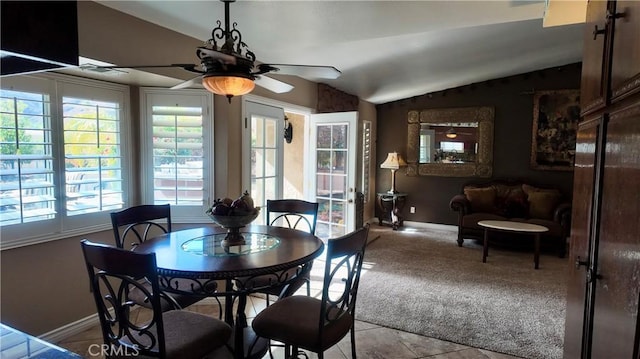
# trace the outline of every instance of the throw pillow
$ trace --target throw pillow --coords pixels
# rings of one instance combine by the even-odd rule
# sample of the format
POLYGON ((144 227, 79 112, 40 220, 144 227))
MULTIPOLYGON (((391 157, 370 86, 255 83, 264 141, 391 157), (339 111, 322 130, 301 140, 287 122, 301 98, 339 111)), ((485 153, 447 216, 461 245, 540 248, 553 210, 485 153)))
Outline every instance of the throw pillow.
POLYGON ((561 197, 560 193, 556 191, 536 191, 528 193, 529 211, 530 217, 534 218, 547 219, 552 220, 554 214, 553 212, 556 207, 560 201, 561 197))
POLYGON ((512 189, 507 196, 505 202, 504 209, 504 213, 506 217, 511 218, 529 218, 529 204, 527 200, 527 196, 523 190, 518 188, 519 189, 512 189))
POLYGON ((472 210, 474 212, 495 212, 495 204, 496 192, 495 188, 491 187, 487 187, 485 188, 464 188, 464 193, 468 200, 470 201, 472 210))

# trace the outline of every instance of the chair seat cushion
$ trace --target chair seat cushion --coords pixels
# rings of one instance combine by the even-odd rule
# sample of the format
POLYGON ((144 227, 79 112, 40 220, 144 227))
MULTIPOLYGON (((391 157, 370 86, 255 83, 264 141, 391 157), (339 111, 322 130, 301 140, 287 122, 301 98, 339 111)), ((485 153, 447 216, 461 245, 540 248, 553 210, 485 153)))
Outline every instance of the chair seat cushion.
POLYGON ((163 313, 165 339, 167 354, 168 358, 201 358, 225 344, 230 338, 232 331, 231 327, 226 323, 220 320, 204 315, 192 312, 181 310, 174 310, 163 313))
MULTIPOLYGON (((201 359, 209 356, 215 352, 219 352, 228 341, 232 333, 232 329, 227 323, 205 315, 184 310, 171 310, 163 314, 164 333, 166 356, 168 358, 185 359, 201 359)), ((143 332, 138 334, 134 329, 132 333, 141 344, 147 346, 151 344, 150 337, 143 332)), ((157 328, 154 324, 149 330, 154 339, 157 339, 157 328)), ((150 358, 151 356, 140 353, 135 357, 144 358, 150 358)), ((122 341, 131 344, 127 339, 122 341)))
POLYGON ((353 317, 347 313, 335 320, 328 322, 323 329, 323 341, 319 342, 320 307, 322 302, 316 298, 304 296, 292 296, 277 301, 259 313, 252 322, 252 326, 257 335, 316 352, 323 351, 341 340, 349 331, 353 322, 353 317))

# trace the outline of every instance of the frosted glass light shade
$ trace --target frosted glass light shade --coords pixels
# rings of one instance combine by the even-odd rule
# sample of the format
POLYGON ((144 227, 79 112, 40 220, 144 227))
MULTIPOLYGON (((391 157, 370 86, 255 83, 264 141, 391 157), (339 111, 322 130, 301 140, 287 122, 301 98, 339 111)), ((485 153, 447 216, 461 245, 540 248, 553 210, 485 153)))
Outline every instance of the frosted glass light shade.
POLYGON ((234 76, 211 76, 203 78, 202 82, 204 87, 212 93, 228 97, 244 95, 251 92, 254 88, 255 84, 253 80, 247 78, 234 76))

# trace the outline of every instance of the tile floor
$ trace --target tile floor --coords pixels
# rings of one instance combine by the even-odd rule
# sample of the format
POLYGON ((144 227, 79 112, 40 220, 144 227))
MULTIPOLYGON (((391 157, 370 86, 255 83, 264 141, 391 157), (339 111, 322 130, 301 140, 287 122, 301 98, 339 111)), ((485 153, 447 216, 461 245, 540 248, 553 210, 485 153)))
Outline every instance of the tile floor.
MULTIPOLYGON (((517 357, 470 347, 375 325, 366 322, 356 321, 356 347, 358 359, 412 359, 421 358, 444 359, 508 359, 517 357)), ((62 347, 79 354, 86 358, 101 359, 105 357, 96 354, 95 344, 102 344, 102 335, 98 325, 56 344, 62 347), (93 345, 93 349, 89 349, 93 345)), ((325 352, 325 359, 351 359, 349 335, 337 345, 325 352)), ((212 300, 206 300, 190 306, 187 310, 210 315, 218 316, 218 305, 212 300)), ((258 296, 250 296, 248 302, 246 312, 249 322, 265 305, 265 300, 258 296)), ((281 348, 274 348, 274 359, 284 358, 281 348)), ((309 354, 310 359, 318 358, 315 354, 309 354)), ((232 359, 231 355, 223 355, 224 359, 232 359)), ((139 316, 144 316, 144 309, 139 311, 139 316)), ((268 354, 264 358, 270 358, 268 354)))
MULTIPOLYGON (((502 359, 519 358, 513 356, 470 347, 371 324, 366 322, 356 321, 356 347, 357 357, 361 359, 415 359, 420 358, 443 359, 502 359)), ((96 353, 95 344, 102 344, 102 335, 98 325, 56 344, 62 347, 79 354, 86 358, 97 359, 103 359, 101 355, 90 355, 96 353)), ((322 280, 325 263, 322 259, 317 259, 314 263, 311 275, 311 294, 320 298, 322 291, 322 280)), ((351 359, 350 339, 348 334, 340 343, 326 351, 324 357, 328 359, 351 359)), ((219 318, 219 307, 216 301, 210 297, 185 309, 219 318)), ((250 324, 252 318, 266 306, 265 298, 259 294, 248 298, 247 305, 245 313, 250 324)), ((273 347, 274 359, 280 359, 285 356, 282 348, 273 347)), ((138 319, 143 320, 145 308, 138 310, 138 319)), ((226 349, 222 359, 232 359, 231 355, 226 349)), ((303 285, 297 294, 306 295, 306 289, 303 285)), ((316 359, 317 355, 308 352, 309 359, 316 359)), ((268 353, 264 358, 269 358, 268 353)), ((319 258, 325 258, 322 254, 319 258)))

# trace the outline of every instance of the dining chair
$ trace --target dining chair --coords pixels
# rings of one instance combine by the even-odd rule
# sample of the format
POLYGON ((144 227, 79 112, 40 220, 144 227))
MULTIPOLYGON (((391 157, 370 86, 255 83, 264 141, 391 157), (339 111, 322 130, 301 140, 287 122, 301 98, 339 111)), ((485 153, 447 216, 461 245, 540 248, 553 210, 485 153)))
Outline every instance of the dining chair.
POLYGON ((161 296, 168 300, 159 286, 155 253, 143 254, 83 239, 81 245, 91 285, 91 289, 96 304, 105 346, 111 355, 138 356, 148 356, 162 358, 213 358, 227 355, 225 346, 232 333, 232 328, 224 321, 205 315, 184 310, 162 311, 161 296), (151 310, 150 317, 138 315, 136 320, 134 311, 136 304, 129 299, 129 294, 133 287, 147 295, 151 310), (150 283, 149 287, 140 283, 144 277, 144 283, 150 283))
MULTIPOLYGON (((267 200, 266 211, 266 223, 270 226, 274 226, 285 227, 304 231, 315 235, 317 221, 318 203, 297 199, 282 199, 278 200, 267 200)), ((253 281, 255 287, 265 286, 267 287, 256 292, 266 294, 266 306, 270 304, 269 296, 275 296, 282 298, 292 295, 306 283, 307 294, 309 297, 311 293, 310 282, 310 274, 312 263, 308 263, 302 270, 294 268, 286 272, 284 276, 292 278, 287 285, 271 286, 266 286, 267 283, 260 283, 270 279, 268 276, 263 278, 255 278, 253 281)))
MULTIPOLYGON (((169 204, 164 204, 160 205, 140 205, 131 207, 115 212, 110 213, 112 225, 116 246, 123 249, 133 249, 139 244, 154 236, 167 233, 172 231, 171 214, 171 209, 169 204), (130 242, 129 247, 126 242, 130 242)), ((203 299, 204 296, 185 294, 168 293, 161 301, 163 310, 182 309, 187 307, 203 299)), ((151 306, 143 292, 137 289, 133 289, 129 294, 131 299, 138 304, 148 308, 151 306)), ((160 287, 165 288, 169 285, 187 290, 192 284, 187 280, 172 278, 170 284, 166 283, 162 283, 160 287)))
POLYGON ((117 248, 125 248, 125 241, 133 240, 129 245, 134 248, 136 245, 157 234, 167 233, 172 231, 170 204, 163 204, 161 205, 140 205, 127 208, 120 211, 110 213, 115 240, 117 248))
POLYGON ((279 300, 262 310, 252 321, 252 327, 258 336, 283 343, 286 347, 285 358, 296 358, 300 348, 314 352, 322 359, 324 351, 336 344, 350 332, 352 359, 356 359, 355 336, 355 310, 357 293, 369 228, 368 224, 364 227, 340 237, 328 240, 327 246, 322 295, 320 299, 308 296, 293 295, 279 300))

